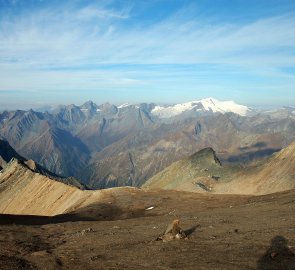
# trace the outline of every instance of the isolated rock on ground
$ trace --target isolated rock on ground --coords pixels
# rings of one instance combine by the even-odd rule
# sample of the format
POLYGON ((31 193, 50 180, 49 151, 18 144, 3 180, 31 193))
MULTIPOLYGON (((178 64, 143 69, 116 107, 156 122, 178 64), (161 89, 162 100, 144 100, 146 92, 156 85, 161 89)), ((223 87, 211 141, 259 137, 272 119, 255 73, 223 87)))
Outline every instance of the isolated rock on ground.
POLYGON ((170 241, 176 239, 187 239, 187 237, 185 233, 180 227, 180 221, 178 218, 168 225, 168 226, 165 232, 162 236, 160 236, 155 240, 161 240, 164 242, 170 241))

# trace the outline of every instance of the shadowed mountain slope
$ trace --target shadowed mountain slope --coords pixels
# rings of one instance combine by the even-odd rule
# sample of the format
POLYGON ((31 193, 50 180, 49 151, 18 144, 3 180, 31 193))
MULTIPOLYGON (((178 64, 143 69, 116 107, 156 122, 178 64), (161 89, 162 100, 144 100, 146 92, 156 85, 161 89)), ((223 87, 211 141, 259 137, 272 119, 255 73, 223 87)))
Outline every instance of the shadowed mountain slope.
POLYGON ((12 158, 16 158, 20 160, 26 160, 18 154, 10 145, 7 141, 3 140, 0 137, 0 170, 3 169, 12 158))
POLYGON ((68 176, 73 176, 77 170, 81 170, 85 165, 89 157, 89 152, 87 148, 80 139, 76 137, 70 132, 59 127, 61 123, 55 121, 53 115, 46 113, 40 113, 32 110, 26 111, 19 111, 3 113, 5 116, 5 121, 0 122, 0 133, 18 153, 27 159, 32 159, 50 171, 59 175, 68 176))
POLYGON ((59 182, 65 183, 79 188, 80 189, 85 189, 86 187, 73 177, 62 177, 54 173, 53 173, 31 159, 27 160, 21 156, 12 148, 8 142, 0 139, 0 170, 4 169, 8 166, 13 162, 17 162, 33 172, 41 175, 46 176, 59 182))
POLYGON ((38 161, 41 165, 45 166, 49 170, 54 172, 57 174, 65 176, 71 176, 75 175, 77 170, 82 170, 88 162, 89 156, 89 152, 86 146, 82 142, 79 138, 73 136, 70 132, 57 128, 53 128, 45 131, 41 136, 30 142, 24 145, 20 150, 26 157, 28 156, 32 159, 38 161))

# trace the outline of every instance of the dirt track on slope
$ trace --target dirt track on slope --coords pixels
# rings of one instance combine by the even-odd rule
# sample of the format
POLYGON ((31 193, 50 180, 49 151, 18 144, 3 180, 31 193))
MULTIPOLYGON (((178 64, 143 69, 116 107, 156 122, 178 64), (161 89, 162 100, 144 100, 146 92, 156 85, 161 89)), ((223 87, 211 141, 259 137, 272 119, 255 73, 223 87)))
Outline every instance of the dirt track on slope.
POLYGON ((128 193, 117 194, 110 204, 95 204, 70 214, 54 217, 18 216, 0 215, 0 269, 295 269, 295 191, 280 193, 257 197, 243 196, 209 195, 170 191, 138 192, 128 195, 128 193), (180 218, 182 227, 189 235, 189 240, 176 240, 166 243, 154 240, 166 229, 166 227, 174 218, 180 218), (153 210, 144 210, 150 206, 154 206, 153 210))

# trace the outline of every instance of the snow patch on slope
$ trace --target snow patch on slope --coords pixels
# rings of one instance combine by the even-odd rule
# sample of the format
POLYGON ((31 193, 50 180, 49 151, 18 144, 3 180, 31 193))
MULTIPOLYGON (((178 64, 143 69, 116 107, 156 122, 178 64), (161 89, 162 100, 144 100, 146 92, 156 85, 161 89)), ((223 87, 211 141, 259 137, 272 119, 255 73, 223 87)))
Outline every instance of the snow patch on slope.
POLYGON ((120 109, 130 106, 132 106, 128 103, 124 103, 124 104, 118 106, 117 108, 120 109))

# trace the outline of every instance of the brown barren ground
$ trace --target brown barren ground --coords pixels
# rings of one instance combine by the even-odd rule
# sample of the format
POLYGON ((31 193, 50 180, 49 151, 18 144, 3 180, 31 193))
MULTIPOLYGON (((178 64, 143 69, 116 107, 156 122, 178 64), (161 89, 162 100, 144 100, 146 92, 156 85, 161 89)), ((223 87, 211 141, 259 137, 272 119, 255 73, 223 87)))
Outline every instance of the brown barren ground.
POLYGON ((109 202, 94 204, 70 214, 53 217, 21 216, 0 215, 0 269, 228 269, 295 269, 295 190, 291 191, 261 196, 208 195, 173 191, 127 192, 119 193, 109 202), (181 219, 181 226, 189 236, 189 240, 176 240, 169 242, 154 241, 166 228, 169 223, 176 218, 181 219), (155 207, 150 210, 144 210, 151 206, 155 207))

